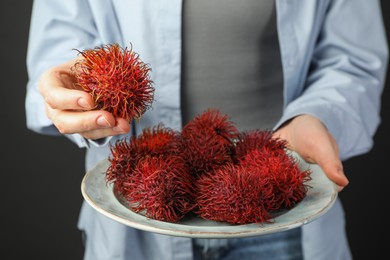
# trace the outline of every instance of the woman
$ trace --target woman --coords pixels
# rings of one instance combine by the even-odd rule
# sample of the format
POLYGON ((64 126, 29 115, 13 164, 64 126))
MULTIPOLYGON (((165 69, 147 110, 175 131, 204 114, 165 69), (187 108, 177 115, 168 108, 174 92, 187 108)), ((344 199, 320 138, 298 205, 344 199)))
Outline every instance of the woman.
MULTIPOLYGON (((342 161, 370 150, 373 145, 373 137, 379 124, 380 99, 387 65, 388 53, 379 1, 352 0, 294 1, 285 0, 261 1, 248 0, 243 3, 234 1, 157 0, 141 1, 99 1, 76 0, 62 1, 43 0, 34 2, 27 59, 29 78, 26 100, 27 124, 29 129, 44 134, 63 134, 79 146, 87 148, 86 163, 87 170, 109 155, 109 144, 126 135, 137 135, 144 128, 161 122, 174 129, 180 129, 184 123, 208 106, 217 106, 230 115, 241 129, 269 128, 274 130, 274 135, 286 140, 290 149, 296 151, 308 161, 317 163, 332 181, 342 188, 349 184, 342 167, 342 161), (150 65, 156 90, 153 108, 147 111, 140 121, 130 123, 105 111, 90 110, 95 105, 87 93, 73 89, 73 78, 68 75, 76 57, 74 49, 83 50, 110 43, 118 43, 123 46, 131 44, 143 60, 150 65)), ((339 199, 325 215, 301 228, 265 236, 226 240, 205 240, 166 236, 129 228, 103 216, 84 202, 78 226, 85 234, 85 259, 188 259, 204 257, 208 259, 260 259, 352 259, 345 232, 345 221, 341 204, 339 199)))

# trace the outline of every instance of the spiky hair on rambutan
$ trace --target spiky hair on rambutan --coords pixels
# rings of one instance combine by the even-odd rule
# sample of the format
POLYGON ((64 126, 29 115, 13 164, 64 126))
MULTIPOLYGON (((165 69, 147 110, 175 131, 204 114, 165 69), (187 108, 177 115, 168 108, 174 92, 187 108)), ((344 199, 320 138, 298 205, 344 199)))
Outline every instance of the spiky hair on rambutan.
POLYGON ((234 163, 230 163, 212 171, 204 174, 196 181, 197 193, 196 202, 197 206, 196 211, 199 216, 209 220, 228 222, 232 224, 269 223, 275 214, 283 210, 292 208, 304 198, 309 187, 307 183, 311 178, 309 169, 300 169, 297 160, 286 152, 286 143, 283 139, 273 138, 271 130, 251 130, 240 133, 235 143, 235 158, 234 163))
POLYGON ((234 151, 234 156, 236 161, 239 161, 245 158, 246 154, 250 153, 253 150, 262 150, 266 152, 274 154, 275 153, 285 153, 285 149, 287 148, 287 143, 285 140, 278 138, 274 138, 271 130, 267 130, 253 129, 255 130, 244 131, 240 132, 236 139, 234 151))
POLYGON ((171 128, 167 127, 162 123, 151 127, 147 127, 142 130, 141 134, 136 137, 133 137, 132 144, 134 146, 136 146, 137 152, 139 155, 144 156, 164 155, 168 156, 174 154, 179 154, 180 152, 181 133, 171 128))
POLYGON ((263 189, 266 185, 265 181, 261 179, 246 167, 229 163, 218 168, 213 171, 202 174, 196 181, 197 192, 195 213, 207 220, 226 222, 232 224, 241 224, 269 222, 272 216, 265 208, 263 201, 268 195, 269 189, 263 189))
POLYGON ((181 156, 175 155, 169 156, 147 156, 138 161, 133 174, 129 180, 125 182, 123 186, 125 190, 123 198, 127 202, 127 206, 135 212, 140 213, 149 218, 162 221, 172 222, 176 222, 181 219, 195 207, 194 198, 194 193, 193 180, 187 165, 181 156))
POLYGON ((180 142, 180 133, 170 128, 166 127, 162 123, 155 126, 144 128, 142 132, 137 136, 133 136, 129 139, 127 138, 118 139, 115 143, 110 145, 110 150, 111 152, 108 158, 110 164, 106 172, 106 178, 107 182, 112 182, 117 193, 122 195, 126 192, 123 186, 124 183, 132 179, 131 177, 139 160, 147 156, 166 156, 178 154, 180 152, 179 148, 180 142))
POLYGON ((264 200, 266 210, 275 212, 281 209, 289 209, 293 207, 305 197, 310 186, 307 184, 311 179, 311 172, 310 168, 302 169, 300 168, 298 159, 285 151, 282 152, 272 153, 265 149, 250 150, 241 162, 241 164, 253 171, 255 171, 259 178, 266 181, 268 185, 268 189, 269 199, 264 200))
POLYGON ((180 133, 164 126, 162 123, 157 126, 146 128, 138 136, 134 136, 129 139, 119 139, 110 147, 111 151, 109 158, 110 163, 106 173, 106 182, 114 184, 114 192, 120 201, 135 212, 139 212, 150 218, 163 221, 176 222, 195 207, 194 200, 194 193, 193 180, 188 166, 180 155, 179 145, 180 139, 180 133))
POLYGON ((107 183, 113 183, 114 192, 122 196, 124 191, 123 184, 134 171, 134 167, 137 157, 137 152, 131 144, 126 137, 122 139, 118 139, 115 143, 110 145, 110 150, 111 152, 108 158, 109 164, 108 168, 107 168, 105 177, 107 183))
POLYGON ((184 125, 181 132, 182 142, 182 152, 184 157, 190 166, 194 175, 199 175, 220 166, 232 161, 232 157, 233 141, 239 133, 234 123, 230 121, 228 115, 222 113, 217 109, 209 108, 201 113, 184 125))
POLYGON ((280 153, 270 153, 265 149, 261 150, 253 149, 247 153, 246 158, 238 164, 227 164, 211 172, 205 173, 196 180, 197 193, 196 202, 197 206, 196 211, 198 215, 205 219, 210 220, 226 222, 233 224, 266 223, 272 222, 272 218, 281 211, 292 208, 304 198, 308 189, 306 182, 310 180, 310 170, 300 170, 296 161, 286 154, 280 153))
POLYGON ((138 119, 150 108, 154 99, 154 91, 153 82, 150 77, 149 73, 151 69, 148 64, 144 63, 140 58, 138 53, 134 52, 131 47, 121 48, 118 43, 114 43, 81 51, 77 50, 82 57, 81 59, 77 60, 72 68, 72 72, 76 81, 75 85, 91 95, 96 105, 95 109, 109 111, 116 117, 124 118, 129 121, 133 119, 138 119))

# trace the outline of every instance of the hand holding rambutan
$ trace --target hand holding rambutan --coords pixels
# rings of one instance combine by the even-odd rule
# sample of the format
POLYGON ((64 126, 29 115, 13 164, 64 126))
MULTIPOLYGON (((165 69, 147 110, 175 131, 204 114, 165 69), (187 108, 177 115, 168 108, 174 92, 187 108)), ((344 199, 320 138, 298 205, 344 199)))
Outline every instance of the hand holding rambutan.
POLYGON ((79 51, 83 58, 76 62, 72 68, 73 74, 76 80, 76 85, 91 95, 96 105, 95 109, 101 109, 110 112, 116 117, 124 118, 129 121, 135 118, 140 118, 145 111, 151 106, 154 98, 154 90, 153 83, 149 76, 150 67, 140 59, 138 54, 131 49, 126 48, 122 48, 117 44, 109 44, 101 47, 79 51))

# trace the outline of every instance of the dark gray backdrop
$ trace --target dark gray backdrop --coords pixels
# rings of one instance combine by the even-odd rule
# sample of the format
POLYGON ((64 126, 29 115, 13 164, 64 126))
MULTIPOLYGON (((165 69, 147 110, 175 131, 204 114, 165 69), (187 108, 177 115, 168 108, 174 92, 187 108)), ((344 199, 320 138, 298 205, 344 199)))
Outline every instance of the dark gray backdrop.
MULTIPOLYGON (((84 152, 65 138, 38 135, 26 129, 24 103, 27 75, 25 61, 28 31, 32 1, 1 0, 0 5, 1 14, 0 19, 1 94, 0 111, 2 120, 1 127, 1 184, 0 191, 1 203, 0 224, 1 228, 0 259, 82 260, 83 250, 79 232, 76 227, 80 207, 82 200, 80 185, 84 172, 83 158, 84 152)), ((382 115, 383 121, 375 137, 376 143, 374 149, 368 153, 345 162, 345 170, 350 180, 350 184, 340 195, 346 211, 348 233, 355 260, 364 259, 382 259, 382 255, 388 255, 388 241, 378 238, 390 232, 388 215, 389 209, 389 171, 387 165, 389 122, 388 106, 389 90, 385 88, 383 98, 382 115)), ((382 0, 386 25, 390 30, 389 18, 390 2, 382 0)))

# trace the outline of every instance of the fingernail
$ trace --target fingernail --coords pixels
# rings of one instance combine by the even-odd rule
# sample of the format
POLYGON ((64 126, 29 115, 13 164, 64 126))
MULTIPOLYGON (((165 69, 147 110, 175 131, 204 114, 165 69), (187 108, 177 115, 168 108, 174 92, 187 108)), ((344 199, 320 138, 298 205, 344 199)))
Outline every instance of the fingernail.
POLYGON ((90 109, 91 108, 88 103, 84 98, 79 98, 78 101, 78 105, 83 108, 88 109, 90 109))
POLYGON ((348 186, 349 181, 346 176, 343 170, 344 169, 339 169, 337 172, 339 176, 341 176, 344 180, 343 179, 342 183, 343 181, 342 186, 338 185, 338 192, 341 192, 344 188, 347 184, 348 186))
POLYGON ((113 129, 113 131, 121 133, 125 133, 125 131, 121 128, 119 126, 115 126, 111 129, 113 129))
POLYGON ((343 170, 344 169, 339 169, 337 172, 338 175, 346 179, 347 179, 347 178, 343 170))
POLYGON ((97 118, 97 124, 100 126, 106 127, 110 127, 111 126, 109 122, 104 118, 106 117, 101 116, 97 118))

